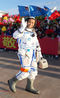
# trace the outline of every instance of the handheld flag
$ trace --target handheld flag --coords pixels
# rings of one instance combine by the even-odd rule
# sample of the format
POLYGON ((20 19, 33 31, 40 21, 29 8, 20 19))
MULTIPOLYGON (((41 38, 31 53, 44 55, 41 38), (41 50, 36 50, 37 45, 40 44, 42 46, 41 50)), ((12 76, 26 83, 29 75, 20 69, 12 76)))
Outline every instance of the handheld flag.
POLYGON ((29 7, 30 15, 35 17, 38 16, 43 15, 44 16, 48 16, 48 18, 51 14, 51 11, 48 7, 44 6, 44 8, 41 8, 36 6, 30 5, 29 7))
POLYGON ((37 17, 35 16, 40 16, 41 15, 40 8, 36 6, 30 5, 29 8, 30 16, 37 17))
POLYGON ((25 16, 29 16, 30 15, 29 10, 30 9, 26 6, 18 6, 19 12, 21 17, 25 16))

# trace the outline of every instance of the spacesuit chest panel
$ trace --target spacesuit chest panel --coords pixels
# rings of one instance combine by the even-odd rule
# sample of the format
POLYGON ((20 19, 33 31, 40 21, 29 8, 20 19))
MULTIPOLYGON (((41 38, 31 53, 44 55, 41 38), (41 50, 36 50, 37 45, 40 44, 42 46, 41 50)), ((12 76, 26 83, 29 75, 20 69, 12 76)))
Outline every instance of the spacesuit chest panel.
POLYGON ((24 32, 24 33, 21 39, 20 44, 20 48, 25 49, 35 49, 36 47, 36 39, 37 41, 36 36, 32 37, 33 32, 24 32))

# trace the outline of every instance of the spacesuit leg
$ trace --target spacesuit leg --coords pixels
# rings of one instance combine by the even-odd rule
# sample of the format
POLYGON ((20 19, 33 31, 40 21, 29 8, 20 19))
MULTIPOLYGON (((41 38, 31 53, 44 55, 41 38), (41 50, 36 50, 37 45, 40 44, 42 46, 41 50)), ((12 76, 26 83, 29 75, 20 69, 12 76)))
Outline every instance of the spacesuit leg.
MULTIPOLYGON (((23 55, 20 54, 19 56, 21 67, 22 68, 27 69, 29 70, 30 68, 30 63, 31 61, 27 56, 23 55)), ((16 75, 16 77, 19 81, 20 80, 27 78, 29 76, 29 72, 27 71, 28 72, 21 71, 21 68, 20 70, 16 75)))
POLYGON ((28 77, 30 73, 29 73, 31 66, 30 67, 31 64, 33 51, 31 50, 29 51, 28 51, 24 54, 19 54, 20 64, 21 64, 21 68, 28 69, 28 71, 26 72, 22 72, 20 68, 20 71, 16 74, 16 78, 19 80, 20 80, 24 79, 28 77))
POLYGON ((30 92, 35 94, 39 94, 41 92, 39 91, 34 88, 34 82, 35 78, 37 75, 37 63, 36 62, 32 62, 32 68, 33 68, 30 73, 27 80, 26 90, 30 92))
MULTIPOLYGON (((8 79, 8 84, 10 89, 12 92, 16 92, 16 82, 17 84, 18 80, 21 80, 27 78, 29 76, 29 72, 22 72, 21 70, 17 73, 19 74, 15 74, 17 75, 15 76, 9 80, 8 79)), ((24 64, 24 61, 26 61, 26 58, 25 60, 23 55, 21 59, 21 55, 19 58, 20 58, 20 61, 22 68, 24 64)), ((26 62, 26 64, 27 64, 27 63, 26 62)))

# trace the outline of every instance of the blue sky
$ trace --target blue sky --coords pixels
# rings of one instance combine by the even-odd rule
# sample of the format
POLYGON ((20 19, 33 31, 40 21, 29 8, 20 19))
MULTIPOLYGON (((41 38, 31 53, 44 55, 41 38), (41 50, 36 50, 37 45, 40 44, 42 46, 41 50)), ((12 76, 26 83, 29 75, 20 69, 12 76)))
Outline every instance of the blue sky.
POLYGON ((0 10, 5 11, 9 11, 11 13, 18 13, 18 10, 16 10, 18 7, 18 5, 27 5, 27 6, 31 5, 35 5, 40 7, 44 7, 44 5, 50 7, 48 8, 52 8, 56 6, 59 11, 60 9, 60 0, 0 0, 0 10))

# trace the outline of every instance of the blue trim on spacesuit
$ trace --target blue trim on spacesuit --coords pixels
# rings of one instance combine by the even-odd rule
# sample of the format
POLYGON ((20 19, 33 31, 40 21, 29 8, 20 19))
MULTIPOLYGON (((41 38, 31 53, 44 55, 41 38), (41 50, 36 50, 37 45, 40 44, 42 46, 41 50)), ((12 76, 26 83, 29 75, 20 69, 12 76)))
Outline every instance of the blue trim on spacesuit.
POLYGON ((33 55, 34 59, 36 59, 35 50, 33 50, 33 55))
POLYGON ((17 42, 18 44, 18 40, 17 38, 17 42))
POLYGON ((23 72, 20 71, 16 76, 16 78, 23 72))
POLYGON ((20 63, 23 68, 23 64, 21 55, 19 55, 20 57, 20 63))
MULTIPOLYGON (((31 62, 30 67, 32 64, 33 59, 36 59, 35 51, 33 49, 33 53, 31 62)), ((31 70, 35 71, 35 67, 34 69, 33 67, 28 71, 31 72, 31 70)))
POLYGON ((31 62, 30 67, 34 58, 35 60, 36 58, 35 51, 33 49, 33 53, 31 62))
MULTIPOLYGON (((29 66, 25 66, 23 65, 22 56, 20 55, 19 54, 20 58, 20 63, 23 68, 26 67, 31 67, 29 71, 27 72, 31 72, 31 70, 35 71, 35 68, 31 66, 32 64, 33 59, 37 60, 36 59, 35 50, 33 50, 33 53, 30 65, 29 66)), ((30 52, 30 49, 26 50, 30 52)))
POLYGON ((21 38, 19 43, 20 45, 21 43, 21 38))
POLYGON ((22 59, 21 55, 19 55, 20 57, 20 64, 22 64, 22 59))
POLYGON ((19 42, 20 47, 21 49, 21 38, 19 42))

